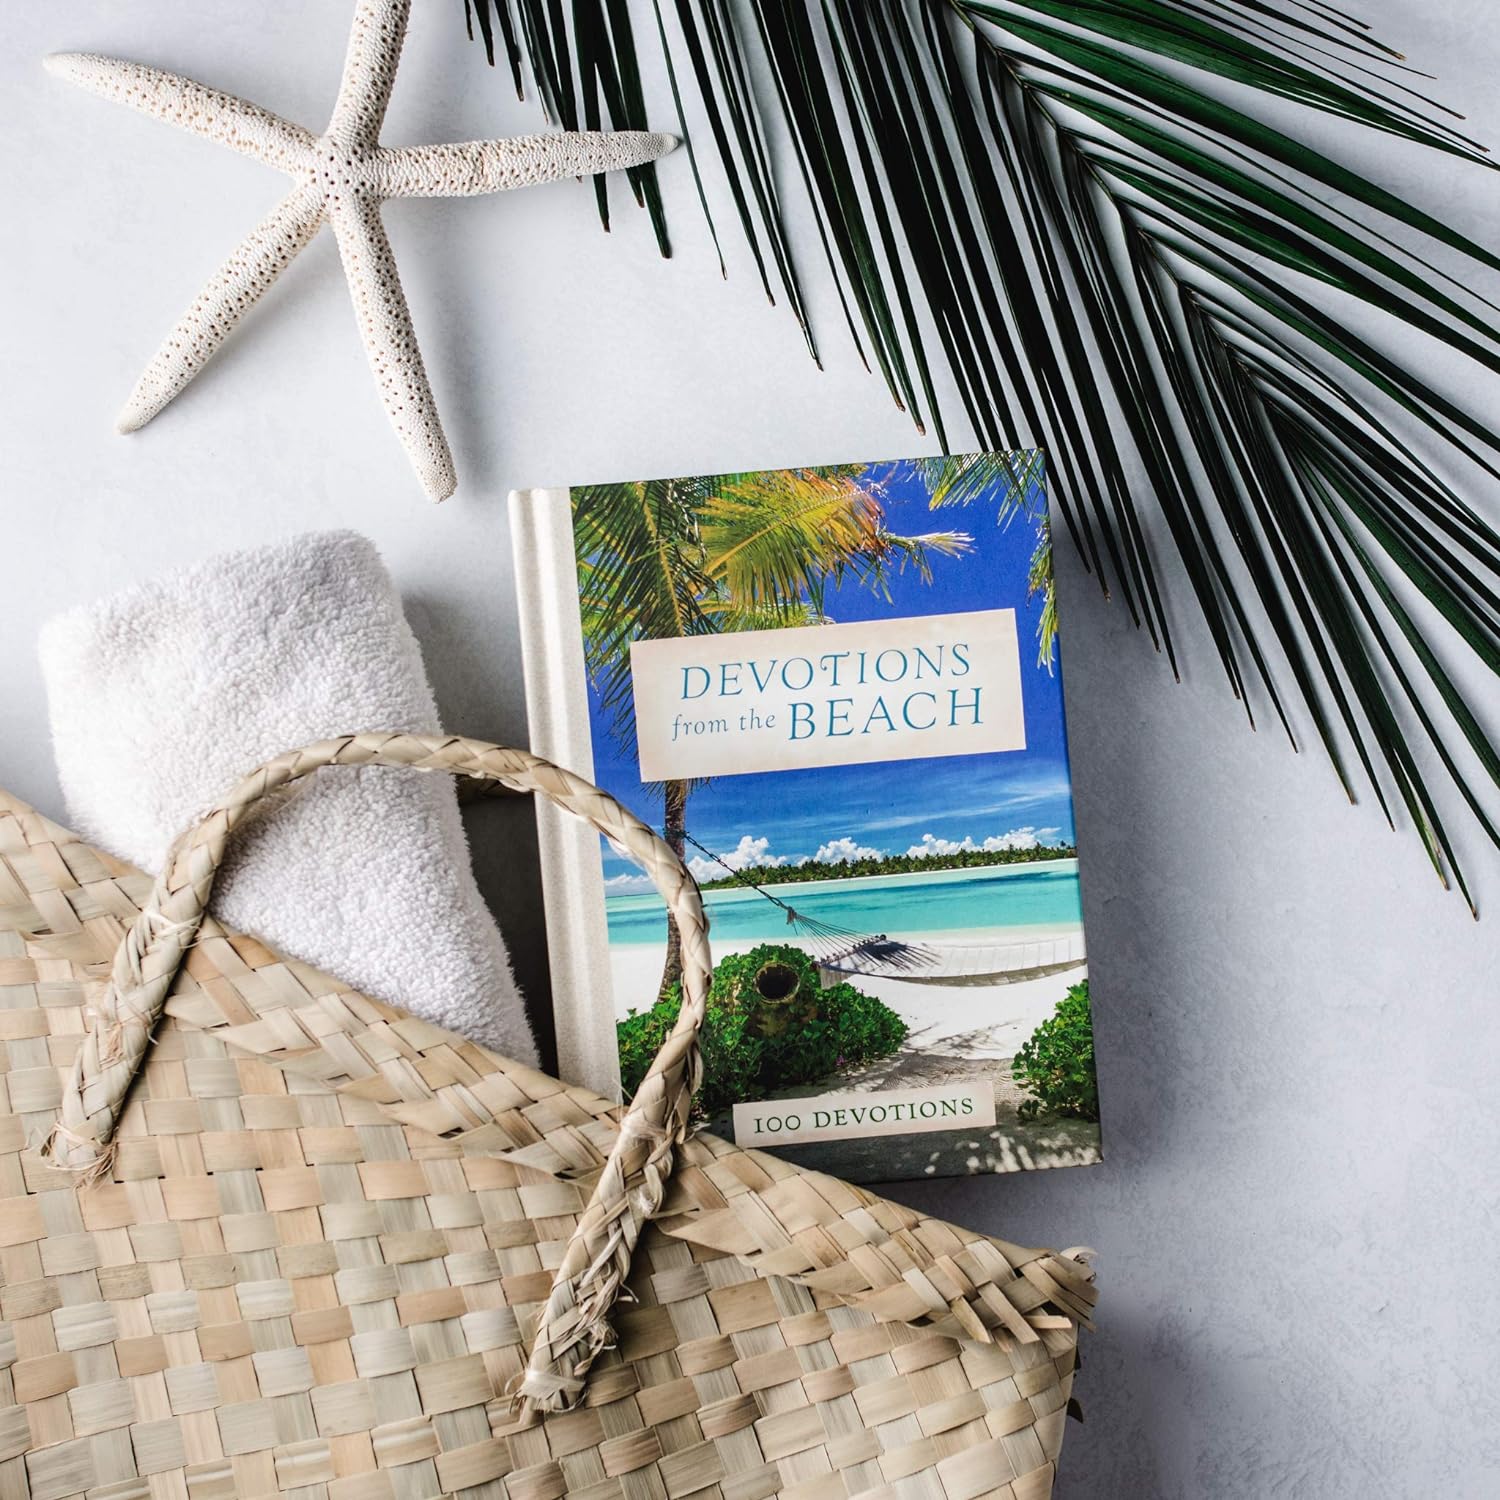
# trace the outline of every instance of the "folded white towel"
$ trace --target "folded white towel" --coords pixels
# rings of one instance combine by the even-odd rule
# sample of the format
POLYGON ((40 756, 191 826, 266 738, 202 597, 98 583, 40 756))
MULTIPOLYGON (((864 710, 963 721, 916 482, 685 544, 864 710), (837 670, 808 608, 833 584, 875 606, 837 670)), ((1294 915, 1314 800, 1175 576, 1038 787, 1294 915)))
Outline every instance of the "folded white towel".
MULTIPOLYGON (((40 645, 58 767, 71 823, 87 839, 154 874, 172 840, 247 771, 282 751, 340 733, 368 729, 433 730, 437 724, 436 704, 400 600, 372 542, 351 532, 306 534, 262 549, 220 557, 54 619, 43 628, 40 645)), ((476 888, 452 779, 385 768, 320 771, 282 806, 238 835, 212 905, 221 920, 368 993, 527 1062, 536 1061, 536 1047, 501 935, 476 888)))

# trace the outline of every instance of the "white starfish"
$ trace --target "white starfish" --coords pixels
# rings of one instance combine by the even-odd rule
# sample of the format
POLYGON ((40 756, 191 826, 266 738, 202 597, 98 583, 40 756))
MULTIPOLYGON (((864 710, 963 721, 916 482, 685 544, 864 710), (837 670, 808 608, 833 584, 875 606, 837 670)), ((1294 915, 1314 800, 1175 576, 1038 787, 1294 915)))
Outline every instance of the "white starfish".
POLYGON ((411 0, 358 0, 340 87, 328 127, 320 136, 241 99, 146 65, 86 54, 57 54, 45 60, 49 70, 91 91, 286 171, 294 187, 229 256, 152 358, 116 422, 121 433, 141 428, 188 385, 239 322, 326 221, 333 228, 371 367, 388 414, 428 495, 439 501, 454 492, 456 477, 379 210, 385 198, 466 196, 644 164, 673 149, 675 137, 652 132, 585 132, 409 147, 381 147, 379 138, 404 38, 411 0))

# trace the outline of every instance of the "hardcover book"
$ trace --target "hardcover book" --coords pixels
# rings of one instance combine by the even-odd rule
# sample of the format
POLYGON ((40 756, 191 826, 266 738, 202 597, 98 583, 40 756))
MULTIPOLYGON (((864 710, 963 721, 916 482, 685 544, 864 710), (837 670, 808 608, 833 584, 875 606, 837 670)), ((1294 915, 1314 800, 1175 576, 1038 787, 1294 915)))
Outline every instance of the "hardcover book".
MULTIPOLYGON (((703 890, 716 966, 703 1036, 702 1122, 723 1135, 859 1182, 1096 1162, 1100 1135, 1042 454, 1028 451, 531 490, 510 496, 532 745, 536 752, 591 778, 653 825, 680 852, 703 890)), ((627 1098, 676 1017, 680 999, 676 934, 647 877, 577 821, 537 808, 561 1076, 627 1098)))

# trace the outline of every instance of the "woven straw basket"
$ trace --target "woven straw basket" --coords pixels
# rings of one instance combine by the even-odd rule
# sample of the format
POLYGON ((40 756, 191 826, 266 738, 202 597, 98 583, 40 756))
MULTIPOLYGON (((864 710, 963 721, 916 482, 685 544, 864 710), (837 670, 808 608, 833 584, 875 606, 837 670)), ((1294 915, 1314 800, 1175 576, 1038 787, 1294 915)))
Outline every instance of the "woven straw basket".
POLYGON ((262 766, 180 841, 155 884, 0 794, 0 1496, 5 1500, 424 1500, 431 1496, 596 1500, 833 1500, 848 1495, 1036 1500, 1049 1495, 1069 1398, 1078 1328, 1094 1302, 1090 1273, 1077 1257, 1023 1249, 939 1222, 848 1185, 705 1135, 685 1139, 710 960, 694 881, 662 841, 597 788, 527 753, 446 737, 370 733, 325 742, 262 766), (686 997, 678 1026, 628 1111, 365 997, 203 917, 227 839, 263 799, 322 766, 375 764, 443 771, 544 794, 625 846, 650 872, 683 931, 686 997))

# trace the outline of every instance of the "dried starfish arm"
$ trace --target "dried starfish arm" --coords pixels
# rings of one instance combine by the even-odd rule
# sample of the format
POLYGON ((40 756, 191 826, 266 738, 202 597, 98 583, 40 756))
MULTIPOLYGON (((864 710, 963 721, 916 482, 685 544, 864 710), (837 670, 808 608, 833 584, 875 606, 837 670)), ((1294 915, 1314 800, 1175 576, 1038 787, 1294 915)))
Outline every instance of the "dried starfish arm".
POLYGON ((388 415, 429 497, 442 500, 456 488, 454 466, 428 383, 379 207, 383 197, 471 196, 563 178, 643 165, 674 149, 674 137, 648 131, 565 133, 386 150, 379 143, 411 9, 409 0, 357 0, 338 93, 327 131, 319 136, 234 96, 152 67, 90 54, 57 54, 46 61, 51 72, 78 86, 288 172, 293 189, 230 255, 157 350, 116 421, 121 432, 134 431, 152 419, 188 385, 326 220, 334 228, 365 348, 388 415))
POLYGON ((375 190, 385 197, 472 196, 563 179, 640 166, 664 156, 678 144, 671 134, 645 131, 550 133, 518 138, 379 149, 369 167, 375 190))
POLYGON ((429 498, 444 500, 457 487, 454 466, 427 377, 391 248, 381 221, 378 201, 354 195, 338 197, 328 205, 329 222, 334 230, 367 356, 387 413, 429 498))
POLYGON ((282 199, 259 225, 237 246, 172 329, 143 372, 115 423, 121 433, 134 432, 152 419, 194 379, 231 332, 317 232, 323 220, 323 198, 311 188, 299 187, 282 199))
POLYGON ((373 150, 377 145, 396 75, 410 11, 410 0, 359 0, 353 19, 340 86, 326 135, 347 149, 373 150))
POLYGON ((47 71, 92 93, 291 173, 304 164, 315 142, 311 132, 253 104, 181 76, 138 63, 88 53, 58 53, 45 58, 47 71))

